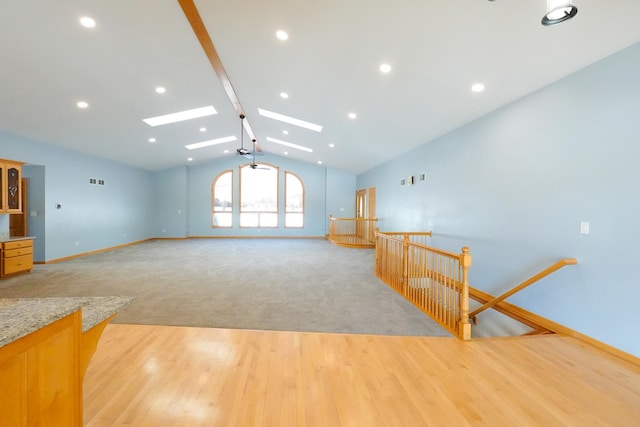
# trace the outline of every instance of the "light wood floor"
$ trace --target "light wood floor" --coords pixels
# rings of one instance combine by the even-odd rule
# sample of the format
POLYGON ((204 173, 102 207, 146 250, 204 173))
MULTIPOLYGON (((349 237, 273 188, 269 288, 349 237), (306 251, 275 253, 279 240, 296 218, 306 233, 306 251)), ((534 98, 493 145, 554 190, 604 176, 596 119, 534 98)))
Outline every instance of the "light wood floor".
POLYGON ((555 336, 541 336, 506 339, 483 339, 465 343, 452 338, 402 337, 259 331, 112 324, 107 327, 85 377, 84 390, 84 422, 89 426, 345 426, 602 426, 640 426, 640 367, 614 358, 571 338, 555 336))

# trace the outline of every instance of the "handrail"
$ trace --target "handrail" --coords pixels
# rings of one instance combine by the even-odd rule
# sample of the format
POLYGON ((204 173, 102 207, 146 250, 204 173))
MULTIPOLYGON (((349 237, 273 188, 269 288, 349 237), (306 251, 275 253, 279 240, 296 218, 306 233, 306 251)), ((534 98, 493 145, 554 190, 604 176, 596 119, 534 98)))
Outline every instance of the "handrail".
POLYGON ((335 244, 348 247, 361 248, 373 248, 375 245, 374 229, 377 222, 377 218, 336 218, 330 215, 328 240, 335 244))
POLYGON ((485 310, 494 306, 507 298, 556 271, 568 265, 573 265, 577 264, 577 259, 573 258, 567 258, 559 261, 531 277, 512 289, 489 301, 469 314, 469 317, 475 321, 478 314, 485 310))
POLYGON ((460 253, 454 253, 409 240, 413 236, 431 236, 431 232, 421 232, 417 234, 405 232, 392 235, 376 230, 376 275, 384 282, 390 286, 460 339, 469 340, 471 336, 471 326, 469 322, 469 290, 468 271, 471 265, 471 256, 467 247, 463 247, 460 253))

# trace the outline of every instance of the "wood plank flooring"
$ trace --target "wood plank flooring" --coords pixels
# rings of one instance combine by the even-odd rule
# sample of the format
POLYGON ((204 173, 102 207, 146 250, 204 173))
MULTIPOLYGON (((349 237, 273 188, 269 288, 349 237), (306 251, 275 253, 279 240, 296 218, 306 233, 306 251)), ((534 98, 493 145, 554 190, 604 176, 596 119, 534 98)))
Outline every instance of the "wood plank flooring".
POLYGON ((556 336, 540 336, 505 339, 482 339, 464 343, 453 338, 374 336, 111 324, 107 327, 85 377, 84 390, 84 421, 86 426, 363 426, 640 426, 640 366, 619 360, 572 338, 556 336))

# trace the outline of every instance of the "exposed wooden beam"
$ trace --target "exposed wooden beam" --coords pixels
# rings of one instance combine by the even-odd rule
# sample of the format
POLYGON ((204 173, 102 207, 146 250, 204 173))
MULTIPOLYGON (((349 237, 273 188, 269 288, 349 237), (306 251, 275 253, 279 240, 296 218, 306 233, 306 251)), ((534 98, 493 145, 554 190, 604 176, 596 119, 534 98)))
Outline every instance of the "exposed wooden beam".
MULTIPOLYGON (((204 52, 212 66, 220 82, 238 117, 245 116, 243 123, 244 128, 251 139, 255 139, 255 135, 246 117, 246 113, 242 106, 238 96, 225 69, 214 45, 205 26, 200 14, 193 0, 178 0, 185 16, 189 22, 204 52)), ((256 151, 262 151, 256 140, 256 151)))

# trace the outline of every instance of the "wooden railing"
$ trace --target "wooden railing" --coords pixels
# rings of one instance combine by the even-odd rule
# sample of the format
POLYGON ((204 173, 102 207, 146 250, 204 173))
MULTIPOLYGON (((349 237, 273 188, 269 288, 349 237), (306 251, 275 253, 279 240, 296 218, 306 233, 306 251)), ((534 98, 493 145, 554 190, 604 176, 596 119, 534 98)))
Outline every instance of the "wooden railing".
MULTIPOLYGON (((568 265, 573 265, 577 264, 577 259, 573 258, 567 258, 559 261, 550 266, 529 278, 515 287, 497 297, 493 297, 468 315, 472 319, 475 324, 477 321, 477 315, 489 308, 496 308, 502 301, 556 271, 568 265)), ((545 330, 541 327, 539 328, 515 317, 510 316, 534 328, 535 331, 540 331, 544 334, 545 330)), ((500 311, 504 314, 510 315, 508 312, 500 311)))
POLYGON ((382 280, 460 339, 467 340, 471 338, 471 327, 469 321, 469 295, 468 270, 471 265, 471 256, 467 247, 463 247, 460 255, 411 241, 422 237, 423 233, 395 233, 389 234, 376 231, 376 256, 375 273, 382 280))
POLYGON ((329 232, 328 239, 332 242, 339 245, 352 247, 373 248, 375 245, 375 233, 377 222, 377 218, 337 218, 330 216, 329 232))

